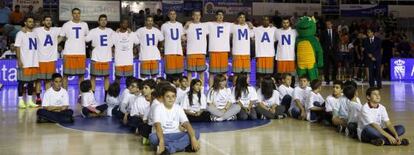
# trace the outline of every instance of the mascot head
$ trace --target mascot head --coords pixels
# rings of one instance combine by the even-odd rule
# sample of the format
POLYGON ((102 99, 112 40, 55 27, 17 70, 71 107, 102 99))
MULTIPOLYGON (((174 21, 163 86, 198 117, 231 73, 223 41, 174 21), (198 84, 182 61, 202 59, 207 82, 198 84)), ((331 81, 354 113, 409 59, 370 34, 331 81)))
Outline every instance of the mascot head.
POLYGON ((315 18, 306 16, 302 16, 298 21, 296 25, 296 29, 300 37, 301 36, 314 36, 316 33, 316 22, 315 18))

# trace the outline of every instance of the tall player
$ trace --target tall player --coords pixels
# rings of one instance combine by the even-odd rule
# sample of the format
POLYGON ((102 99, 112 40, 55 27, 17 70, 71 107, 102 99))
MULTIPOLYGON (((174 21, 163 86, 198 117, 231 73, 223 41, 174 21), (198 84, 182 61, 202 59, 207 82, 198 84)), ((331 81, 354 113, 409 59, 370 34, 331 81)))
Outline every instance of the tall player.
POLYGON ((236 75, 242 73, 250 73, 251 69, 250 68, 250 40, 254 35, 254 34, 251 30, 246 22, 246 17, 245 13, 242 12, 238 14, 237 23, 232 26, 231 29, 233 48, 232 47, 233 61, 233 73, 236 73, 236 75))
POLYGON ((63 63, 64 61, 63 72, 64 74, 63 85, 66 90, 68 86, 68 76, 78 76, 78 86, 82 80, 83 81, 84 77, 86 64, 85 45, 85 38, 89 31, 88 26, 86 22, 82 22, 80 18, 81 12, 79 8, 73 8, 72 11, 72 20, 68 21, 62 26, 62 30, 60 36, 65 37, 66 39, 65 46, 63 54, 63 63))
MULTIPOLYGON (((282 23, 282 27, 281 29, 277 29, 275 34, 276 36, 276 40, 277 42, 278 40, 276 57, 275 58, 277 62, 277 69, 278 73, 290 73, 290 75, 295 75, 296 71, 295 62, 295 46, 297 34, 296 30, 291 28, 290 25, 290 19, 288 18, 283 18, 282 23)), ((293 80, 292 84, 294 85, 295 82, 293 80)))
POLYGON ((112 60, 112 48, 113 44, 111 40, 111 37, 114 32, 112 29, 106 27, 107 23, 107 17, 105 14, 101 14, 98 19, 98 27, 91 30, 87 36, 86 39, 87 42, 92 41, 93 49, 91 59, 91 69, 90 73, 91 77, 92 90, 95 91, 96 81, 96 77, 104 77, 104 81, 105 97, 106 98, 107 91, 109 87, 109 77, 110 63, 112 60))
POLYGON ((209 73, 210 71, 209 82, 209 86, 211 87, 213 83, 215 74, 223 74, 223 72, 225 76, 228 70, 228 54, 230 51, 230 41, 231 23, 225 22, 224 21, 224 12, 220 10, 219 9, 216 13, 216 21, 212 22, 208 22, 209 36, 209 42, 208 46, 210 59, 209 73))
POLYGON ((164 38, 160 30, 153 26, 154 22, 152 16, 147 16, 146 19, 145 23, 145 27, 143 27, 139 29, 135 32, 138 37, 140 44, 139 58, 140 62, 140 70, 141 76, 153 78, 155 75, 159 74, 159 61, 161 58, 160 51, 158 48, 158 44, 159 42, 164 40, 164 38))
POLYGON ((18 78, 17 76, 18 82, 18 108, 35 107, 39 106, 32 102, 33 100, 32 95, 34 91, 34 82, 37 80, 39 63, 38 60, 38 39, 36 34, 33 30, 34 26, 34 21, 33 17, 28 17, 24 20, 25 28, 24 28, 26 32, 21 31, 17 33, 14 46, 16 47, 16 51, 18 66, 18 78), (27 94, 26 102, 23 100, 24 86, 27 83, 27 94))
POLYGON ((164 46, 164 50, 165 56, 164 55, 165 63, 165 74, 166 72, 168 78, 170 78, 170 76, 175 76, 182 75, 182 74, 184 70, 184 60, 182 46, 181 42, 183 38, 184 32, 182 24, 179 22, 175 20, 177 16, 175 11, 171 10, 168 14, 170 21, 169 21, 165 23, 161 26, 161 31, 164 36, 165 42, 164 46))
POLYGON ((38 47, 39 49, 38 53, 39 63, 39 72, 38 76, 39 80, 36 86, 36 94, 37 98, 36 101, 39 105, 41 101, 40 97, 41 89, 41 81, 45 82, 45 90, 48 90, 51 86, 52 75, 56 72, 56 62, 58 58, 58 52, 57 48, 60 41, 59 36, 61 29, 57 27, 52 27, 53 22, 51 16, 44 16, 42 21, 44 26, 42 27, 35 28, 34 31, 37 35, 38 39, 38 47))
POLYGON ((201 23, 201 11, 195 9, 192 13, 192 21, 186 23, 185 27, 185 31, 187 42, 187 68, 186 66, 188 82, 192 80, 192 75, 194 72, 198 73, 199 78, 202 82, 204 87, 204 71, 207 69, 206 64, 207 37, 207 36, 209 32, 207 26, 205 23, 201 23))
POLYGON ((275 50, 274 46, 275 38, 275 34, 276 28, 271 26, 270 27, 270 22, 269 17, 265 16, 262 20, 263 25, 255 28, 253 29, 255 38, 256 58, 256 63, 257 81, 259 84, 264 75, 268 75, 273 74, 274 70, 274 62, 275 50))
POLYGON ((119 31, 113 34, 112 39, 113 43, 115 47, 115 54, 114 58, 115 66, 115 71, 116 81, 119 83, 122 77, 132 77, 133 75, 133 62, 134 54, 133 56, 134 44, 138 46, 139 42, 137 37, 134 32, 130 32, 129 27, 129 19, 122 19, 120 25, 119 31))

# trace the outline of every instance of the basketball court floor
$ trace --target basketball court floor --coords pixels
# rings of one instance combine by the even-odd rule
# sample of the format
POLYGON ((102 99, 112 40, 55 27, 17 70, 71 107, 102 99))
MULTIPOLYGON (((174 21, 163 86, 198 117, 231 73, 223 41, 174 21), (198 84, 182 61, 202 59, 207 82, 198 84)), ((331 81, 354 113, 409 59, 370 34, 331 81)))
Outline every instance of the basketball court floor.
MULTIPOLYGON (((29 109, 21 110, 17 108, 17 88, 12 86, 3 88, 0 92, 0 155, 16 155, 20 154, 37 155, 109 155, 120 154, 124 155, 133 154, 137 155, 154 154, 149 146, 143 146, 140 142, 140 138, 132 134, 124 127, 109 117, 105 118, 92 118, 86 119, 80 118, 78 105, 74 103, 77 92, 75 86, 69 87, 69 93, 71 97, 71 108, 75 110, 76 123, 72 124, 36 124, 36 109, 29 109)), ((213 155, 230 155, 235 154, 239 155, 278 154, 288 155, 299 154, 304 155, 317 154, 315 155, 326 154, 332 155, 341 154, 364 155, 379 154, 390 155, 394 154, 403 155, 414 155, 414 145, 404 146, 387 146, 379 147, 369 144, 365 144, 337 133, 335 129, 318 124, 313 124, 288 118, 281 120, 237 121, 231 122, 193 124, 194 128, 202 132, 200 140, 201 150, 194 154, 213 155)), ((406 129, 405 137, 414 142, 414 83, 394 82, 387 82, 383 87, 381 94, 383 104, 387 109, 390 117, 394 124, 403 124, 406 129)), ((363 102, 367 101, 364 96, 367 85, 361 85, 358 90, 359 96, 363 102)), ((324 86, 322 95, 326 97, 331 91, 330 87, 324 86)), ((97 92, 96 97, 102 102, 103 92, 97 92)), ((190 153, 177 153, 181 155, 190 153)))

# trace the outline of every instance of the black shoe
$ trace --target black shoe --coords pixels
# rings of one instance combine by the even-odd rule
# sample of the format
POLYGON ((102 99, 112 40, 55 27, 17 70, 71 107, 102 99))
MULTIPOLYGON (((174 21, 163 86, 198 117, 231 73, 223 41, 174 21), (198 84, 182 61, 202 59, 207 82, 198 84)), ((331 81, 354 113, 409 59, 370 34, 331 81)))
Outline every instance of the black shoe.
POLYGON ((197 152, 193 150, 191 144, 189 145, 185 148, 185 152, 197 152))
POLYGON ((41 117, 37 117, 37 121, 35 122, 40 123, 49 123, 51 122, 41 117))
POLYGON ((401 145, 405 145, 406 146, 410 144, 408 143, 410 143, 408 139, 404 138, 401 140, 401 145))
POLYGON ((326 85, 330 85, 330 81, 326 81, 326 85))
POLYGON ((385 144, 384 140, 380 139, 373 139, 375 140, 371 140, 371 144, 378 146, 383 146, 385 144))
POLYGON ((166 149, 159 155, 170 155, 169 151, 166 149))

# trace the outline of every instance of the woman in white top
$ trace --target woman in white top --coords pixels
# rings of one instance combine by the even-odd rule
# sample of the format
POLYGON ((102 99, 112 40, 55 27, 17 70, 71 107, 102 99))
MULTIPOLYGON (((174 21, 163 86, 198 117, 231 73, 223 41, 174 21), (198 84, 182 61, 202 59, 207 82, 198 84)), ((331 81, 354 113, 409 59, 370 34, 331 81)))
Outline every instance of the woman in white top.
POLYGON ((264 77, 261 83, 260 87, 257 91, 258 100, 258 104, 256 108, 257 112, 264 117, 268 119, 274 119, 285 118, 287 115, 283 112, 285 112, 286 108, 284 105, 280 105, 280 95, 278 91, 274 89, 273 80, 269 77, 264 77))
POLYGON ((212 88, 208 91, 207 98, 207 103, 208 105, 207 110, 211 113, 213 122, 214 121, 233 120, 236 118, 235 115, 240 112, 241 107, 238 104, 234 104, 234 98, 229 88, 227 88, 227 83, 226 78, 223 74, 219 74, 214 77, 214 80, 212 88))
POLYGON ((205 94, 201 91, 203 91, 202 83, 201 80, 197 79, 193 79, 191 82, 189 92, 182 96, 181 101, 180 99, 179 103, 183 108, 190 122, 207 122, 211 120, 210 118, 210 114, 207 110, 207 102, 205 94))
POLYGON ((235 98, 236 103, 241 107, 241 109, 237 116, 238 116, 238 119, 243 120, 251 119, 253 120, 257 119, 257 114, 255 108, 255 103, 257 100, 257 96, 255 88, 251 86, 249 86, 248 81, 247 75, 245 74, 239 74, 239 75, 236 80, 235 86, 232 90, 232 94, 235 98))

